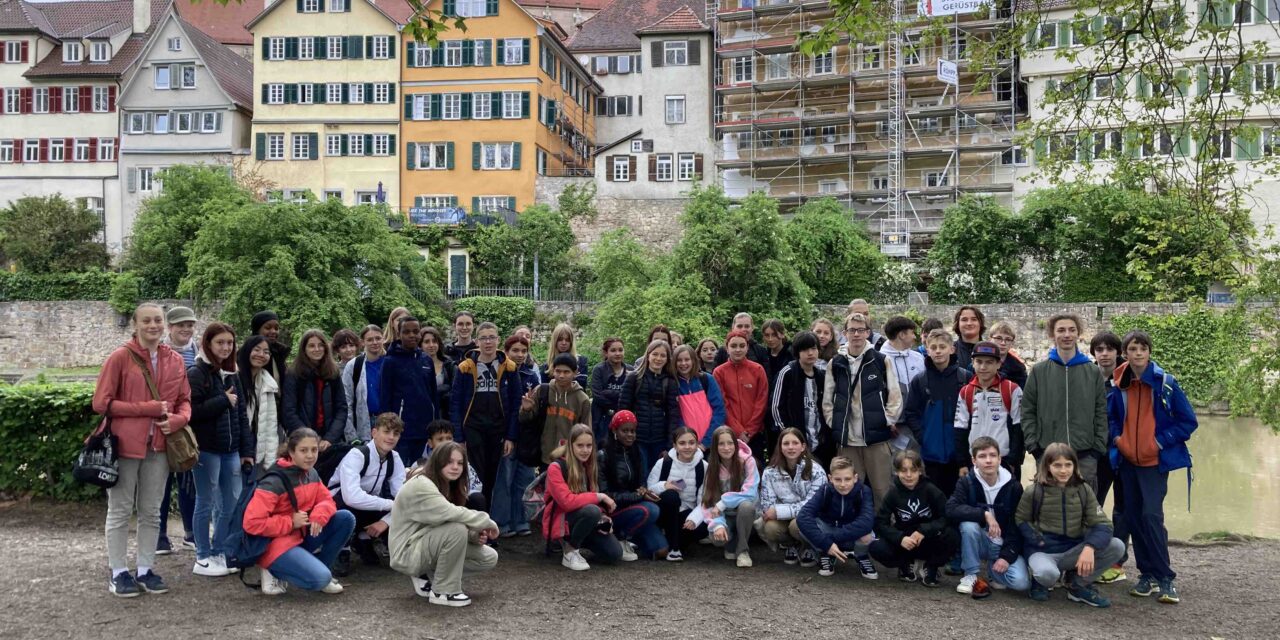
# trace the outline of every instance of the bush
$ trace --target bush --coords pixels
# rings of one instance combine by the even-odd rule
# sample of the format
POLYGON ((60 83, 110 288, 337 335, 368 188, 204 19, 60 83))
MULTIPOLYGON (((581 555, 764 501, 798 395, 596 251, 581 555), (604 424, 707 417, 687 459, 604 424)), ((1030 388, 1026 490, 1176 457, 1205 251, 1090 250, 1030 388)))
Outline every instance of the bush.
POLYGON ((792 265, 802 281, 813 290, 813 302, 821 304, 844 304, 855 298, 869 298, 883 278, 882 273, 886 260, 876 245, 871 242, 864 226, 855 220, 851 211, 833 199, 827 198, 808 202, 797 209, 793 218, 783 229, 786 241, 793 254, 792 265))
POLYGON ((140 300, 140 279, 130 271, 117 274, 113 281, 109 298, 109 304, 118 314, 131 315, 140 300))
POLYGON ((519 325, 532 325, 535 305, 531 299, 515 297, 479 296, 456 299, 453 304, 455 312, 468 311, 474 314, 478 322, 493 322, 498 328, 500 338, 504 339, 519 325))
POLYGON ((27 272, 12 273, 0 271, 0 302, 17 301, 90 300, 109 300, 115 277, 113 273, 101 271, 70 273, 35 274, 27 272))
POLYGON ((1187 396, 1195 404, 1202 405, 1227 399, 1227 387, 1233 372, 1249 351, 1250 340, 1243 316, 1237 312, 1218 313, 1201 307, 1196 307, 1184 314, 1165 316, 1138 315, 1132 316, 1118 316, 1112 319, 1113 331, 1122 338, 1128 332, 1135 329, 1143 330, 1151 336, 1154 347, 1151 357, 1165 370, 1176 377, 1187 396))
POLYGON ((99 488, 75 482, 71 473, 73 463, 83 445, 84 438, 96 427, 101 419, 92 412, 91 405, 94 385, 75 382, 71 384, 32 384, 13 386, 0 386, 0 443, 4 444, 0 457, 0 492, 50 497, 61 500, 87 500, 102 495, 99 488))
POLYGON ((580 354, 596 350, 605 337, 616 336, 623 340, 628 359, 641 356, 647 346, 644 342, 652 325, 664 324, 685 337, 686 342, 695 343, 705 337, 717 336, 717 343, 722 341, 723 330, 717 329, 712 321, 711 298, 709 290, 694 276, 688 275, 679 279, 662 281, 647 287, 629 286, 615 292, 602 301, 584 343, 588 348, 579 348, 580 354))
POLYGON ((81 202, 72 202, 57 194, 45 197, 29 196, 11 202, 8 207, 0 210, 0 249, 7 258, 17 263, 23 271, 42 273, 57 273, 107 268, 110 261, 105 245, 97 239, 103 228, 102 221, 81 202))

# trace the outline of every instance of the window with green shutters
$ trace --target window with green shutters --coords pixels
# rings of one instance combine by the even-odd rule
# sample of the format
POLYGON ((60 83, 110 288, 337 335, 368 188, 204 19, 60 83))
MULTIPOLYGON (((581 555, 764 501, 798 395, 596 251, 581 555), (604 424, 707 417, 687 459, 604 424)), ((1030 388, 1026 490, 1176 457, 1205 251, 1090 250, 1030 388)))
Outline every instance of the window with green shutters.
POLYGON ((473 18, 498 16, 499 0, 445 0, 442 4, 442 12, 443 16, 473 18))

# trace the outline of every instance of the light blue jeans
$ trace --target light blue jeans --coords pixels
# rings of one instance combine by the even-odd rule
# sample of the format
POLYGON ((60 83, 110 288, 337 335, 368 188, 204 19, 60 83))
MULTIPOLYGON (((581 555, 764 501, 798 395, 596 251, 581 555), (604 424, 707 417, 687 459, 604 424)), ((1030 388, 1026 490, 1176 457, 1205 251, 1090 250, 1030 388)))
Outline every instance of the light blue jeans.
POLYGON ((227 535, 231 516, 243 487, 239 455, 235 453, 211 453, 202 451, 193 472, 196 492, 195 511, 193 516, 194 538, 197 560, 203 560, 211 556, 225 554, 224 542, 227 535), (210 530, 211 520, 215 520, 211 539, 210 530))
POLYGON ((529 531, 530 527, 524 511, 523 494, 526 489, 535 478, 534 470, 518 461, 514 456, 502 457, 498 470, 493 495, 493 502, 489 510, 501 533, 529 531))
POLYGON ((1010 563, 1008 569, 1002 574, 991 569, 991 564, 998 560, 1001 547, 993 543, 981 526, 974 522, 961 522, 960 529, 962 568, 965 575, 978 575, 985 560, 990 579, 1015 591, 1028 591, 1030 584, 1025 558, 1019 557, 1010 563))
POLYGON ((345 546, 355 527, 356 520, 353 514, 346 510, 338 510, 323 528, 318 536, 311 536, 308 531, 301 545, 293 547, 274 560, 268 569, 274 577, 306 590, 317 591, 328 585, 332 579, 331 567, 341 549, 345 546))

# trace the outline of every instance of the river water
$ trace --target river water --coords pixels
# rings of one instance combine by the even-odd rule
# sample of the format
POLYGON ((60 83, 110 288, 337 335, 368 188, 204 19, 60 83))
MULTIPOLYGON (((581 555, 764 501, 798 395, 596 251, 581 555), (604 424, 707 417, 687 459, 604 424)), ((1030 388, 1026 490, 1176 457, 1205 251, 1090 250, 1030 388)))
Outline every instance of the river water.
MULTIPOLYGON (((1194 465, 1190 508, 1188 512, 1186 471, 1181 470, 1170 473, 1165 504, 1166 525, 1171 538, 1186 539, 1199 532, 1221 531, 1280 538, 1280 437, 1256 419, 1233 419, 1217 416, 1199 416, 1199 426, 1189 443, 1194 465)), ((1029 455, 1023 469, 1023 478, 1031 478, 1034 473, 1034 462, 1029 455)), ((1109 496, 1106 509, 1111 514, 1111 500, 1109 496)))

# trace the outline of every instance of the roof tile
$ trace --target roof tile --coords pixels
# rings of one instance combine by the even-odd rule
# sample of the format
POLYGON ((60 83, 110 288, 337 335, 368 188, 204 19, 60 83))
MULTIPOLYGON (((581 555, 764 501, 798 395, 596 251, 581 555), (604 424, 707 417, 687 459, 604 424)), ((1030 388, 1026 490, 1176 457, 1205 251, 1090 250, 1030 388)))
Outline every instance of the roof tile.
POLYGON ((685 6, 701 22, 706 11, 702 3, 685 0, 614 0, 598 13, 584 22, 569 43, 570 50, 634 50, 640 48, 640 42, 636 31, 654 24, 685 6))
POLYGON ((194 26, 183 21, 183 25, 187 32, 191 43, 195 46, 208 70, 213 74, 219 85, 238 106, 247 111, 251 111, 253 107, 253 66, 248 61, 194 26))
POLYGON ((637 30, 637 34, 680 33, 706 32, 712 29, 705 23, 686 5, 680 8, 656 22, 637 30))
POLYGON ((211 0, 175 0, 175 6, 183 21, 225 45, 253 45, 253 37, 244 26, 264 8, 259 0, 229 0, 225 6, 211 0))

